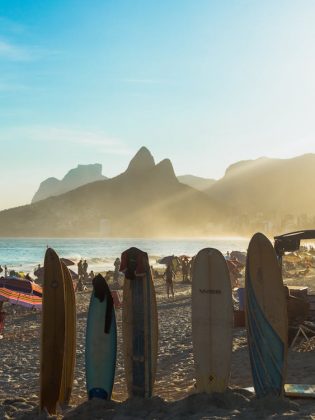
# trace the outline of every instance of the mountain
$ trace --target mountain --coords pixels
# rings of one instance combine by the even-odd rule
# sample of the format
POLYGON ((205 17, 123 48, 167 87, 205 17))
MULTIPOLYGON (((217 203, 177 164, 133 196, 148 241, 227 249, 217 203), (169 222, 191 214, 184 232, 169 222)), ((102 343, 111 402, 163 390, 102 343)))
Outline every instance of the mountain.
POLYGON ((230 166, 227 170, 223 178, 215 182, 206 192, 212 199, 233 207, 235 212, 250 215, 261 213, 271 216, 278 214, 283 215, 291 214, 296 215, 306 214, 315 216, 315 195, 313 189, 315 177, 315 154, 307 154, 301 156, 289 159, 272 159, 264 157, 258 159, 239 162, 230 166))
POLYGON ((81 186, 95 181, 107 179, 106 177, 102 175, 102 165, 97 163, 96 164, 82 165, 78 165, 77 168, 72 169, 66 174, 62 180, 58 180, 57 178, 51 177, 43 181, 40 185, 38 190, 35 194, 32 200, 32 203, 45 199, 52 196, 57 196, 59 195, 77 188, 81 186))
POLYGON ((204 191, 208 189, 210 187, 217 181, 213 179, 204 178, 192 175, 181 175, 183 176, 178 176, 177 179, 182 183, 196 189, 200 191, 204 191))
POLYGON ((225 213, 207 195, 180 183, 175 176, 172 164, 167 158, 156 164, 150 152, 145 148, 141 148, 132 160, 124 173, 110 179, 93 182, 58 196, 51 197, 28 205, 0 212, 0 236, 98 236, 103 225, 110 230, 112 236, 131 237, 201 235, 221 231, 220 222, 225 213))

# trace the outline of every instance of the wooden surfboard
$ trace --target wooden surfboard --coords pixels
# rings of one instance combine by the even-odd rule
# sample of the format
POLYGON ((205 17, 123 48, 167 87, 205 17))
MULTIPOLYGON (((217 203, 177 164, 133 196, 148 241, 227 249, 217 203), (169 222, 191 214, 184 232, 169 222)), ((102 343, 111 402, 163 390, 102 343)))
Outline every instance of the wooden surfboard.
POLYGON ((61 261, 65 285, 65 346, 63 372, 60 395, 59 400, 60 404, 68 404, 70 400, 74 377, 74 373, 76 354, 76 304, 75 295, 71 273, 65 264, 61 261))
POLYGON ((274 249, 270 241, 262 233, 256 233, 250 241, 247 255, 245 285, 245 306, 248 343, 253 380, 255 391, 258 398, 269 395, 282 396, 284 392, 284 384, 286 371, 288 322, 287 317, 287 303, 280 269, 274 249))
POLYGON ((85 354, 86 372, 86 379, 88 399, 97 398, 109 400, 111 397, 114 381, 116 363, 117 341, 117 334, 115 313, 112 295, 108 286, 105 280, 101 275, 97 275, 93 281, 93 291, 91 296, 88 314, 86 334, 86 350, 85 354))
POLYGON ((46 408, 49 414, 55 414, 56 410, 56 406, 59 400, 62 378, 64 359, 65 335, 65 292, 63 272, 59 258, 53 249, 48 248, 45 255, 42 306, 41 352, 40 373, 40 409, 42 410, 46 408))
POLYGON ((122 254, 122 264, 125 259, 128 267, 125 271, 125 279, 123 291, 123 320, 122 325, 125 372, 129 397, 137 396, 148 398, 152 396, 156 373, 158 345, 158 324, 156 298, 152 277, 147 254, 135 248, 132 248, 122 254))
POLYGON ((193 349, 196 378, 196 387, 199 392, 224 392, 228 385, 231 367, 232 347, 233 309, 231 283, 227 264, 223 255, 217 249, 207 248, 200 251, 196 256, 193 267, 192 286, 192 327, 193 349))

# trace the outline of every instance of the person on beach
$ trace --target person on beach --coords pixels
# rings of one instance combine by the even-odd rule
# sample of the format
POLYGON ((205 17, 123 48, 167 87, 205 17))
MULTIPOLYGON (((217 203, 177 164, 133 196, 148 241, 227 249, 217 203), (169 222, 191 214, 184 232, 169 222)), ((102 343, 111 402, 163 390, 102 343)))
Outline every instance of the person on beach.
POLYGON ((88 276, 87 269, 88 271, 88 264, 86 260, 84 260, 84 263, 82 265, 82 269, 83 279, 86 280, 87 280, 88 276))
POLYGON ((77 265, 78 267, 78 274, 79 280, 81 280, 83 272, 83 268, 82 266, 83 262, 81 258, 77 265))
POLYGON ((118 257, 115 259, 114 266, 114 271, 113 278, 113 282, 116 287, 119 287, 119 272, 120 264, 120 260, 118 257))
POLYGON ((95 274, 93 270, 91 270, 91 273, 90 271, 89 276, 90 280, 93 280, 95 276, 95 274))
POLYGON ((166 268, 165 275, 164 273, 166 283, 167 291, 167 296, 169 299, 169 294, 171 290, 172 296, 174 299, 174 295, 173 280, 174 274, 172 269, 172 265, 170 264, 168 264, 166 268))
POLYGON ((189 264, 187 256, 182 259, 182 282, 185 283, 189 283, 188 274, 188 264, 189 264))
POLYGON ((4 268, 4 277, 6 278, 8 276, 8 272, 7 265, 5 265, 4 268))
POLYGON ((3 269, 0 263, 0 273, 4 272, 3 271, 3 269))

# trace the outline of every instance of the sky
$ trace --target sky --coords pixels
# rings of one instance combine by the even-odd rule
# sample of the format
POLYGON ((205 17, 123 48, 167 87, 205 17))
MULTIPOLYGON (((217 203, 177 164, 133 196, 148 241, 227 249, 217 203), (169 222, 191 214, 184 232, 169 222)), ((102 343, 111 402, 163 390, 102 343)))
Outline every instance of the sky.
POLYGON ((133 156, 141 146, 146 146, 157 161, 170 157, 177 175, 190 174, 217 179, 223 176, 227 167, 236 161, 264 156, 282 158, 315 152, 315 121, 314 114, 315 92, 315 1, 311 0, 171 0, 59 0, 49 1, 27 0, 0 0, 0 145, 1 149, 0 184, 0 209, 9 208, 30 202, 41 181, 52 176, 61 179, 67 171, 79 164, 102 163, 104 175, 111 177, 123 172, 133 156))

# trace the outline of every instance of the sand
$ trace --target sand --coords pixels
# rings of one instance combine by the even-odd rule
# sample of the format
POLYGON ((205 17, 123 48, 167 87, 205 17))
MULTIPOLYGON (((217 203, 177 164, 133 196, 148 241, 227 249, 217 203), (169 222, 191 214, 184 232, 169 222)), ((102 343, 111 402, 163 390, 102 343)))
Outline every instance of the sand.
MULTIPOLYGON (((315 418, 315 400, 304 400, 274 399, 256 400, 255 396, 243 388, 252 386, 252 383, 245 328, 234 329, 232 368, 229 390, 223 395, 195 394, 191 331, 191 309, 190 286, 179 282, 175 283, 175 298, 167 299, 163 280, 155 280, 157 296, 159 320, 159 351, 157 377, 153 398, 149 400, 133 399, 128 401, 126 391, 122 355, 121 328, 121 311, 117 311, 118 329, 118 360, 112 401, 86 401, 84 356, 86 319, 91 289, 77 294, 77 359, 74 386, 70 406, 62 408, 57 418, 78 419, 190 419, 243 418, 249 419, 270 418, 315 418)), ((39 346, 41 314, 5 304, 4 309, 7 313, 4 333, 0 343, 1 353, 0 376, 0 419, 25 419, 46 418, 45 414, 38 418, 39 362, 39 346)), ((315 351, 301 352, 289 350, 287 383, 315 383, 315 351)))

